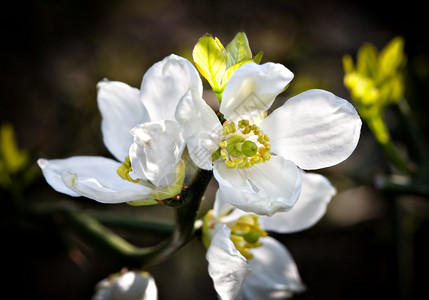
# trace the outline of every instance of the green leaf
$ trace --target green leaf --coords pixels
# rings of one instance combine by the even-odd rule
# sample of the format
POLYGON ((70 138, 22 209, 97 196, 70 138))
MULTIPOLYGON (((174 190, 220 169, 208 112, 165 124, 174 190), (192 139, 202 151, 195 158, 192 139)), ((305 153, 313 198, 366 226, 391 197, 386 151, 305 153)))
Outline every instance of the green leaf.
POLYGON ((228 67, 247 60, 252 59, 252 54, 248 41, 246 34, 243 32, 239 32, 229 44, 227 45, 226 50, 228 54, 228 67))
POLYGON ((227 65, 227 59, 225 55, 225 51, 222 45, 218 39, 215 40, 212 36, 204 35, 198 42, 195 46, 193 50, 193 59, 201 75, 205 77, 213 89, 213 91, 217 94, 221 93, 220 84, 223 75, 226 69, 227 65))
POLYGON ((253 59, 253 60, 256 64, 260 64, 261 61, 264 53, 262 52, 264 51, 261 51, 255 55, 253 59))
POLYGON ((19 150, 16 140, 15 136, 15 132, 11 124, 5 123, 0 126, 0 161, 2 161, 3 168, 11 174, 15 173, 23 169, 27 165, 29 160, 29 156, 27 152, 19 150))

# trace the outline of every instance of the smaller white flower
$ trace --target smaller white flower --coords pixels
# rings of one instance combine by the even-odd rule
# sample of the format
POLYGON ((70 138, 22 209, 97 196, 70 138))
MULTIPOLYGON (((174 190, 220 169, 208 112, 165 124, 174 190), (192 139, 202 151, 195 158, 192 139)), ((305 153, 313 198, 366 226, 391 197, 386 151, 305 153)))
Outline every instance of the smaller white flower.
POLYGON ((202 96, 202 83, 197 71, 188 60, 173 54, 154 64, 144 75, 140 91, 121 82, 109 81, 102 81, 98 83, 97 101, 102 118, 101 126, 104 144, 117 160, 98 156, 76 156, 65 159, 39 159, 38 163, 47 182, 56 190, 71 196, 84 196, 103 203, 121 203, 126 202, 137 205, 157 204, 156 200, 162 200, 173 197, 181 192, 185 176, 185 162, 182 155, 185 147, 182 127, 175 119, 176 107, 181 98, 190 90, 202 96))
POLYGON ((158 293, 154 278, 149 273, 142 271, 127 271, 122 273, 113 274, 99 282, 96 286, 96 292, 92 299, 93 300, 154 300, 158 299, 158 293))
MULTIPOLYGON (((290 297, 295 293, 303 292, 305 288, 300 278, 296 264, 287 249, 280 243, 267 235, 265 230, 283 233, 290 233, 306 229, 314 225, 324 214, 327 206, 336 191, 326 178, 317 174, 309 174, 302 172, 303 190, 294 208, 288 212, 278 213, 272 217, 250 214, 233 207, 224 201, 235 191, 228 191, 228 195, 219 189, 217 193, 214 209, 207 214, 204 221, 203 234, 203 240, 208 249, 206 257, 209 263, 208 270, 220 299, 224 300, 229 299, 282 299, 290 297)), ((236 189, 235 193, 239 196, 241 192, 236 189)))

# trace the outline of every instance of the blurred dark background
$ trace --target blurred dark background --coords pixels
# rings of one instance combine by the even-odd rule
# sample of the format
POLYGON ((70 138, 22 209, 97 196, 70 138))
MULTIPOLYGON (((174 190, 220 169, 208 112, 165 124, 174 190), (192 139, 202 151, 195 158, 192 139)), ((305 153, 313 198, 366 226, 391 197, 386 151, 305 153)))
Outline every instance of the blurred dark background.
MULTIPOLYGON (((70 201, 83 208, 131 212, 128 205, 107 206, 82 198, 72 199, 55 192, 46 183, 35 165, 37 158, 63 158, 75 155, 110 155, 103 145, 96 99, 96 83, 103 78, 122 81, 139 88, 143 74, 154 63, 174 52, 189 59, 194 45, 206 31, 217 37, 226 45, 239 30, 246 32, 253 52, 265 51, 262 62, 272 61, 282 63, 296 75, 289 88, 280 98, 280 102, 308 88, 323 88, 347 99, 351 99, 343 84, 342 56, 347 53, 355 57, 358 48, 365 42, 372 42, 379 50, 398 34, 405 38, 405 51, 408 57, 406 95, 423 137, 428 135, 427 100, 429 85, 429 53, 427 15, 424 2, 410 1, 398 4, 390 1, 273 1, 220 1, 172 0, 140 1, 136 0, 72 1, 5 1, 0 11, 1 52, 0 71, 0 121, 12 123, 19 146, 31 154, 31 167, 39 172, 36 181, 24 193, 24 199, 29 202, 70 201)), ((310 230, 290 235, 274 235, 290 249, 308 291, 295 299, 423 299, 429 270, 428 223, 429 210, 428 199, 416 196, 386 195, 376 190, 373 183, 376 175, 386 173, 389 167, 365 125, 358 148, 348 160, 338 166, 320 171, 338 188, 338 194, 333 200, 324 219, 310 230), (393 201, 401 204, 400 225, 393 201), (399 239, 395 232, 399 226, 406 229, 399 239)), ((111 273, 119 271, 118 266, 102 249, 93 249, 65 226, 59 214, 40 219, 21 212, 14 207, 8 193, 2 193, 1 228, 2 291, 15 295, 12 299, 89 299, 97 282, 111 273)), ((196 239, 172 258, 158 265, 146 268, 156 279, 161 299, 216 299, 205 259, 205 248, 196 239)), ((131 208, 134 214, 170 221, 171 209, 158 207, 144 208, 131 208)), ((117 231, 136 243, 153 244, 161 239, 145 233, 117 231)), ((210 186, 201 213, 210 206, 217 185, 214 181, 210 186)), ((401 124, 390 118, 393 134, 400 134, 401 124)))

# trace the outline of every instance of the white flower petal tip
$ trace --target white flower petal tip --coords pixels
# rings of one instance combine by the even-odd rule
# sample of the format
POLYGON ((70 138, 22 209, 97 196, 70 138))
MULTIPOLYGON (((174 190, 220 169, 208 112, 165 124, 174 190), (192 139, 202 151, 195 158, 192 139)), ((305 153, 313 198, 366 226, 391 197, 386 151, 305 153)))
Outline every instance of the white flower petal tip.
POLYGON ((293 73, 281 64, 271 63, 267 63, 260 65, 253 63, 249 63, 240 67, 232 76, 226 85, 223 95, 220 110, 228 120, 233 121, 245 117, 250 118, 255 117, 264 112, 271 106, 277 95, 279 95, 290 82, 293 78, 293 73))
POLYGON ((221 299, 234 299, 238 293, 244 280, 251 272, 246 260, 235 247, 230 238, 231 231, 226 225, 220 224, 216 229, 207 252, 206 257, 209 264, 208 268, 209 274, 213 280, 215 289, 221 299))
MULTIPOLYGON (((147 186, 130 182, 121 178, 116 172, 117 168, 121 165, 119 162, 104 157, 76 156, 65 159, 59 159, 51 160, 41 159, 37 162, 41 168, 46 181, 57 191, 72 196, 84 196, 102 203, 122 203, 147 199, 152 199, 151 193, 153 189, 147 186)), ((157 204, 154 200, 152 204, 157 204)))
POLYGON ((336 193, 336 189, 329 181, 326 177, 318 174, 301 172, 302 184, 302 191, 294 207, 290 210, 286 212, 280 212, 275 214, 271 217, 260 217, 260 220, 262 227, 269 231, 280 233, 293 233, 308 229, 316 224, 325 214, 329 203, 336 193))
POLYGON ((121 82, 102 80, 97 85, 97 99, 98 105, 102 118, 101 127, 103 135, 103 139, 104 143, 109 150, 119 161, 123 161, 128 155, 128 150, 134 139, 129 132, 136 124, 149 121, 149 117, 147 111, 140 101, 139 97, 140 91, 121 82))
POLYGON ((182 57, 173 54, 154 64, 145 74, 142 81, 140 99, 148 111, 151 121, 166 120, 175 120, 175 112, 178 102, 189 89, 195 89, 201 96, 203 89, 202 82, 198 72, 188 60, 182 57))
POLYGON ((113 299, 136 300, 154 300, 158 299, 158 293, 155 281, 153 277, 149 273, 141 271, 128 271, 122 274, 113 274, 107 278, 99 282, 96 286, 96 293, 91 300, 109 300, 113 299))
POLYGON ((64 171, 64 169, 54 163, 50 163, 50 161, 46 159, 38 159, 37 162, 42 171, 46 181, 52 188, 58 192, 66 194, 70 196, 76 197, 81 196, 76 193, 65 185, 61 178, 61 176, 64 171))
POLYGON ((290 99, 281 107, 277 109, 262 122, 261 128, 271 139, 272 152, 291 160, 301 168, 307 170, 318 169, 333 166, 347 159, 355 149, 359 141, 362 122, 354 107, 347 101, 327 91, 314 89, 304 92, 290 99))
POLYGON ((302 282, 296 265, 288 250, 282 244, 270 237, 261 238, 262 246, 254 249, 251 253, 255 256, 249 261, 249 265, 252 271, 246 279, 243 284, 237 299, 255 300, 264 299, 284 299, 292 297, 295 294, 305 291, 305 287, 302 282))

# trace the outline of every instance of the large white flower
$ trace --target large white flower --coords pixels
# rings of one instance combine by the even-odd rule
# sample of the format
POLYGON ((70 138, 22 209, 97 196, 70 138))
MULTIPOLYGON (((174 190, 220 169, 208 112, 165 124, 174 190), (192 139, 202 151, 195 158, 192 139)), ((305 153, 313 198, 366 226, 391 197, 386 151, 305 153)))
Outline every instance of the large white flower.
POLYGON ((95 156, 77 156, 64 159, 45 160, 40 158, 38 162, 48 183, 57 191, 73 196, 84 196, 105 203, 115 203, 128 202, 136 204, 154 204, 154 199, 162 200, 178 194, 182 188, 184 177, 184 162, 181 158, 185 144, 182 134, 183 128, 175 119, 175 110, 180 99, 190 90, 202 96, 202 83, 198 73, 189 61, 176 55, 171 55, 150 67, 144 76, 139 90, 121 82, 109 81, 98 82, 97 102, 102 116, 101 128, 105 145, 117 160, 95 156))
POLYGON ((203 231, 203 239, 208 248, 206 257, 209 263, 209 273, 213 280, 215 289, 222 300, 231 299, 284 299, 305 289, 294 261, 287 249, 281 243, 266 235, 265 230, 281 233, 291 233, 309 228, 322 218, 331 199, 335 194, 335 189, 324 176, 315 174, 302 173, 303 190, 295 206, 290 211, 276 214, 272 217, 251 215, 235 208, 225 202, 232 193, 225 194, 223 190, 218 189, 214 210, 207 214, 203 231))
POLYGON ((293 74, 281 64, 267 63, 260 65, 253 63, 247 63, 239 68, 230 78, 223 93, 220 111, 226 120, 222 125, 213 111, 196 92, 190 91, 180 100, 176 113, 176 120, 184 126, 184 135, 190 155, 197 166, 204 169, 212 169, 222 191, 241 190, 241 197, 228 197, 227 201, 240 209, 258 214, 271 215, 277 212, 286 211, 294 205, 300 193, 301 181, 299 168, 310 170, 328 167, 342 162, 354 151, 360 136, 361 121, 355 109, 349 102, 323 90, 309 90, 292 98, 261 121, 258 117, 269 109, 278 94, 280 94, 293 78, 293 74))
POLYGON ((123 300, 158 300, 158 292, 154 278, 149 273, 142 271, 127 271, 122 273, 113 274, 99 282, 96 286, 96 292, 92 299, 93 300, 114 300, 118 299, 123 300))

